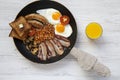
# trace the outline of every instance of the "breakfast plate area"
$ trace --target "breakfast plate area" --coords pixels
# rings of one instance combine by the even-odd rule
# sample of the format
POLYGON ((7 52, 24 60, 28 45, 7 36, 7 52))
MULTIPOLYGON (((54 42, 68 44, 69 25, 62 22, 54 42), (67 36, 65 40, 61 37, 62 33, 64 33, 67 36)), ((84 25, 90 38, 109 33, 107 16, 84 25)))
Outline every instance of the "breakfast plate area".
POLYGON ((72 80, 119 80, 120 78, 120 68, 119 70, 120 64, 120 14, 120 8, 119 10, 120 4, 119 6, 120 2, 119 0, 101 0, 103 1, 97 0, 90 0, 92 1, 86 0, 54 0, 62 4, 67 8, 68 8, 74 17, 77 25, 77 39, 75 45, 75 47, 87 52, 95 56, 103 63, 110 68, 111 72, 111 76, 109 77, 103 77, 99 76, 94 73, 85 71, 81 69, 75 58, 70 54, 68 55, 63 59, 57 62, 49 64, 42 64, 34 63, 28 60, 21 55, 17 49, 14 43, 12 38, 8 37, 10 32, 11 28, 8 24, 15 19, 17 14, 21 11, 21 9, 30 3, 34 1, 35 0, 15 0, 9 1, 1 0, 0 3, 0 54, 0 80, 43 80, 72 80), (100 23, 103 29, 103 33, 101 37, 100 38, 96 40, 92 40, 87 37, 85 33, 85 30, 86 26, 91 22, 96 22, 100 23))

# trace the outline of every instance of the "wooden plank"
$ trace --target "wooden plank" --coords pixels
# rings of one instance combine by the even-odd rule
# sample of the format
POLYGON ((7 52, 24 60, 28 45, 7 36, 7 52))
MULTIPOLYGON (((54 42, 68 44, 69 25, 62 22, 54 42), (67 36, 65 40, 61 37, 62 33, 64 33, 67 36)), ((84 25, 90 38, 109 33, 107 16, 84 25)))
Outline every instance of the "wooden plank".
MULTIPOLYGON (((79 66, 76 61, 72 60, 66 60, 51 64, 46 65, 38 64, 27 61, 23 59, 17 59, 17 57, 15 58, 16 57, 0 57, 0 59, 2 58, 2 60, 0 64, 1 65, 0 68, 1 69, 0 74, 0 79, 4 80, 2 79, 8 80, 8 79, 12 80, 13 78, 17 79, 18 78, 23 79, 21 78, 25 79, 31 77, 30 76, 34 78, 38 77, 40 78, 44 77, 45 79, 45 80, 49 80, 47 79, 45 78, 49 77, 49 78, 62 77, 60 78, 61 80, 63 76, 65 78, 63 79, 73 78, 73 79, 77 78, 80 79, 85 78, 85 80, 92 78, 100 79, 98 78, 101 78, 92 72, 86 72, 82 70, 79 66), (9 64, 7 63, 8 61, 9 63, 9 64), (28 75, 29 77, 27 77, 28 75)), ((120 71, 118 69, 120 66, 120 65, 116 66, 112 66, 118 64, 120 59, 109 59, 108 63, 107 61, 106 64, 108 66, 109 66, 112 72, 112 74, 114 74, 110 80, 113 80, 111 79, 116 78, 116 80, 119 80, 119 73, 120 71), (114 60, 114 64, 113 62, 114 60)))
POLYGON ((108 78, 103 78, 91 72, 86 72, 81 69, 76 60, 72 55, 69 55, 60 61, 52 64, 48 64, 46 65, 34 63, 28 60, 22 56, 16 48, 12 39, 8 37, 9 33, 11 29, 9 25, 10 22, 14 20, 19 11, 25 6, 30 3, 34 1, 35 0, 11 0, 13 1, 7 0, 1 0, 0 3, 0 54, 0 80, 41 80, 70 80, 119 80, 120 78, 120 69, 119 71, 120 63, 120 49, 120 21, 120 7, 120 0, 89 0, 60 0, 56 0, 67 7, 72 13, 75 18, 77 24, 78 30, 78 36, 77 41, 75 47, 94 55, 103 63, 107 65, 111 70, 112 74, 112 76, 108 78), (102 26, 104 31, 102 37, 99 39, 94 41, 87 38, 85 34, 85 29, 88 23, 89 23, 94 21, 100 23, 102 26))

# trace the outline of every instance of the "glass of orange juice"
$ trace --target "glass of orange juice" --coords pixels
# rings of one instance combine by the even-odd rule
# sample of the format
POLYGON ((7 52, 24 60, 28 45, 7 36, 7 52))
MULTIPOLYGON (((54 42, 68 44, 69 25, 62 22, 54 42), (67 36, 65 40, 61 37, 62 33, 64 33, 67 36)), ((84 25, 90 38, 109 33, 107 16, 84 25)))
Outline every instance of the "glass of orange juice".
POLYGON ((91 23, 90 22, 87 26, 85 31, 88 38, 92 39, 96 39, 100 38, 103 32, 102 26, 98 23, 94 22, 91 23))

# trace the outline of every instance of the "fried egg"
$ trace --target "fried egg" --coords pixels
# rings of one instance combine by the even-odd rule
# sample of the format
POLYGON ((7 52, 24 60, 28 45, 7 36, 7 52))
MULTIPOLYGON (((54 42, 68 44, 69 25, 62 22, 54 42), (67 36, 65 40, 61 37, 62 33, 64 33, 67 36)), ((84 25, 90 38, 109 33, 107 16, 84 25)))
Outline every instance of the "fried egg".
POLYGON ((49 9, 45 9, 37 10, 37 14, 38 13, 46 18, 49 22, 50 23, 55 25, 56 24, 60 23, 60 20, 61 14, 58 10, 51 8, 47 8, 49 9))
POLYGON ((55 34, 60 35, 65 37, 69 37, 72 33, 73 31, 72 30, 72 26, 71 28, 70 24, 66 25, 65 26, 61 24, 58 24, 54 26, 55 30, 55 34))

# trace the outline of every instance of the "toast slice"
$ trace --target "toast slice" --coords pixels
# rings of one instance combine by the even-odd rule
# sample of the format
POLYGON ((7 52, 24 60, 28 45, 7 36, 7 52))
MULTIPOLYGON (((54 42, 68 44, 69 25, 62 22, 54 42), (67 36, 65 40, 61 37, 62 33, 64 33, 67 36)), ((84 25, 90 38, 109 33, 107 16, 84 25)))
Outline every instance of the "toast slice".
POLYGON ((21 38, 26 36, 27 35, 26 32, 27 32, 31 29, 31 25, 28 23, 27 22, 25 18, 21 16, 22 17, 20 17, 14 21, 10 23, 10 25, 14 31, 12 31, 11 31, 13 35, 13 32, 15 33, 15 31, 17 35, 21 38))
POLYGON ((26 38, 26 36, 21 37, 12 29, 9 35, 9 37, 17 38, 17 39, 21 40, 25 40, 26 38))
POLYGON ((9 35, 9 37, 13 37, 21 40, 22 39, 18 36, 20 35, 17 35, 15 31, 12 29, 9 35))

